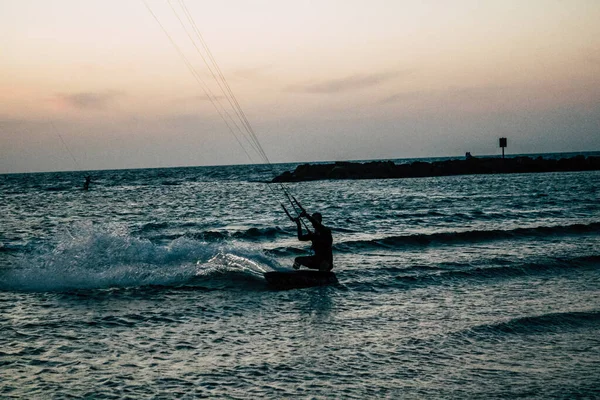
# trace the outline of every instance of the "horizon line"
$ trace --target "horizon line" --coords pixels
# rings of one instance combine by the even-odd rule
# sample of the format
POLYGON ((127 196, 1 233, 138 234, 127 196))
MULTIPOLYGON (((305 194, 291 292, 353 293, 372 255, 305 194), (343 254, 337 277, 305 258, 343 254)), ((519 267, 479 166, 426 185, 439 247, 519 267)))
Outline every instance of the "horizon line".
MULTIPOLYGON (((34 174, 57 173, 80 173, 115 171, 166 169, 189 168, 203 168, 220 167, 243 166, 259 166, 293 164, 320 164, 342 162, 359 162, 382 161, 409 160, 418 160, 438 158, 464 158, 466 155, 456 155, 452 156, 439 156, 417 157, 384 158, 362 159, 336 160, 291 161, 289 162, 263 163, 238 163, 226 164, 194 165, 165 166, 147 167, 123 168, 98 169, 62 170, 37 171, 19 172, 0 172, 0 176, 5 175, 34 174)), ((600 153, 600 150, 587 150, 583 151, 549 152, 533 153, 523 153, 505 154, 505 157, 513 158, 511 157, 551 154, 575 154, 600 153)), ((503 156, 500 154, 486 154, 484 155, 476 155, 473 157, 487 157, 491 158, 503 156)))

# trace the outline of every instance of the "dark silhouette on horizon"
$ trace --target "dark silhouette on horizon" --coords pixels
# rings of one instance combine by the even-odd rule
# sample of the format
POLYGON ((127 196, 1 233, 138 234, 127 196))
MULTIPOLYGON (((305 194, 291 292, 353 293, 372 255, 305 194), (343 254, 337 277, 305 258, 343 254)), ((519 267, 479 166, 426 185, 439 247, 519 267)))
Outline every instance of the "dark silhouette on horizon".
POLYGON ((85 180, 83 187, 83 190, 87 191, 91 182, 91 176, 87 176, 86 175, 85 180))
POLYGON ((411 163, 397 164, 391 161, 355 162, 338 162, 326 164, 299 164, 293 172, 287 171, 275 177, 271 182, 293 182, 319 180, 344 179, 390 179, 475 174, 496 174, 519 173, 581 171, 600 170, 600 157, 579 155, 571 158, 551 159, 545 159, 541 156, 534 159, 526 156, 509 158, 475 157, 470 155, 460 159, 433 162, 415 161, 411 163))

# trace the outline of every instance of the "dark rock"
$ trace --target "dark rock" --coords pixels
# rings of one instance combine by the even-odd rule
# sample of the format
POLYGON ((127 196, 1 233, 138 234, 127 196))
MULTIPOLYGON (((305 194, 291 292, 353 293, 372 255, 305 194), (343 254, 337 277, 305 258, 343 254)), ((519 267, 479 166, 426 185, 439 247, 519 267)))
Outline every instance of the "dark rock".
POLYGON ((391 161, 375 161, 363 163, 355 162, 336 162, 332 164, 299 164, 293 172, 287 171, 274 178, 272 182, 290 182, 331 179, 378 179, 475 174, 518 173, 600 170, 600 157, 579 155, 571 158, 563 158, 559 160, 527 157, 501 158, 478 158, 474 157, 464 160, 451 160, 431 163, 420 161, 416 161, 409 164, 396 164, 391 161))

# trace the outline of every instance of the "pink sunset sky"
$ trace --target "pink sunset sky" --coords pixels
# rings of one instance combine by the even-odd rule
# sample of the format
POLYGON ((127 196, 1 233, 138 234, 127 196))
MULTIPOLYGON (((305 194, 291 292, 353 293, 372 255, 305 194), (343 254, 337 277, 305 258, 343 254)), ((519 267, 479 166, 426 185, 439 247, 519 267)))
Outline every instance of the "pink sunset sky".
MULTIPOLYGON (((186 0, 187 7, 272 162, 422 157, 498 154, 497 137, 509 137, 508 153, 600 151, 600 0, 467 1, 337 0, 308 1, 226 0, 214 2, 186 0)), ((226 127, 202 89, 142 0, 77 1, 73 0, 0 0, 0 173, 231 164, 262 161, 251 153, 249 158, 226 127)), ((211 85, 212 78, 167 1, 147 0, 147 4, 204 81, 211 85)), ((179 0, 169 3, 183 15, 179 0)))

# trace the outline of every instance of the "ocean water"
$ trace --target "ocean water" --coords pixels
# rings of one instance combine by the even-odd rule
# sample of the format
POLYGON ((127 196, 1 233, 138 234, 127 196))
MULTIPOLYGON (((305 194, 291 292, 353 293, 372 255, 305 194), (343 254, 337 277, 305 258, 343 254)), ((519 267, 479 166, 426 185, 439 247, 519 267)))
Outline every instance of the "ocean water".
MULTIPOLYGON (((499 398, 600 398, 600 172, 457 176, 414 179, 304 182, 286 185, 310 212, 320 211, 333 231, 335 268, 340 285, 283 291, 269 290, 262 275, 265 271, 289 269, 295 256, 308 253, 307 244, 296 241, 295 228, 280 209, 281 188, 263 183, 273 176, 266 166, 230 166, 93 172, 90 191, 80 190, 86 172, 0 175, 0 398, 311 398, 499 398)), ((278 172, 296 165, 274 165, 278 172)))

